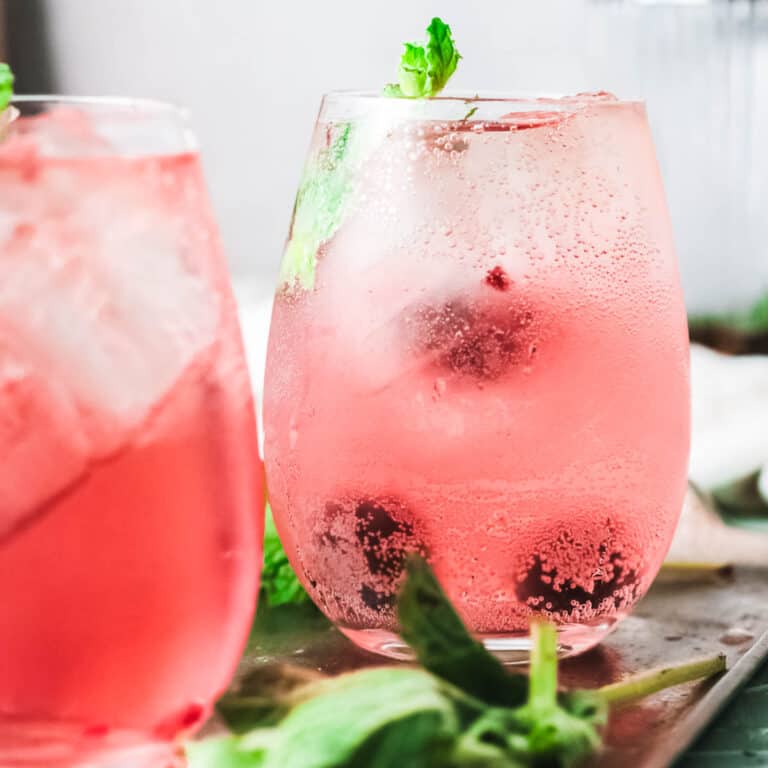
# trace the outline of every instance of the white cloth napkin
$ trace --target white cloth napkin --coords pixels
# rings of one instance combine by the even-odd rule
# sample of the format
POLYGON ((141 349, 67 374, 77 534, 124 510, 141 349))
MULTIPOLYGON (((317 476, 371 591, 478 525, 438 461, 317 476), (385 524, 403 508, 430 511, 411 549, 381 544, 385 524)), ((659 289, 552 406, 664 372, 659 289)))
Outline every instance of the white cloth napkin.
MULTIPOLYGON (((692 439, 689 477, 699 486, 708 489, 745 475, 768 463, 768 356, 728 356, 694 344, 691 349, 692 418, 692 439)), ((762 477, 764 489, 767 480, 764 472, 762 477)), ((768 487, 765 494, 768 499, 768 487)))

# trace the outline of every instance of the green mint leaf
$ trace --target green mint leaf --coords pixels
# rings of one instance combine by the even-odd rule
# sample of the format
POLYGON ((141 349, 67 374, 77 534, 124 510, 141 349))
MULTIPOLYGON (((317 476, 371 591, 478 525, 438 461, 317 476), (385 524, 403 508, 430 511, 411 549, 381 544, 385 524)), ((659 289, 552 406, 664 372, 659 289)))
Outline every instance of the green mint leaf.
POLYGON ((527 685, 524 676, 508 674, 500 662, 469 634, 425 560, 413 554, 407 561, 407 578, 399 595, 398 610, 401 636, 411 647, 420 663, 429 671, 475 698, 494 705, 515 706, 523 703, 526 697, 527 685))
POLYGON ((452 36, 450 27, 439 18, 434 17, 427 29, 427 45, 416 43, 405 43, 398 71, 398 85, 388 84, 383 91, 385 96, 413 98, 427 98, 435 96, 443 89, 454 72, 461 57, 456 48, 452 36))
POLYGON ((14 76, 8 64, 4 63, 0 63, 0 110, 4 110, 10 102, 13 96, 14 76))
MULTIPOLYGON (((357 756, 370 753, 370 740, 374 739, 387 744, 390 751, 399 739, 407 751, 417 752, 421 760, 414 759, 411 765, 438 765, 425 760, 434 746, 438 753, 455 738, 459 725, 451 700, 446 696, 439 680, 421 670, 404 668, 378 668, 349 673, 309 686, 313 694, 293 707, 276 727, 256 729, 240 738, 241 749, 265 756, 258 768, 286 768, 291 765, 306 768, 333 768, 337 766, 369 766, 357 756), (417 733, 410 732, 417 720, 417 733)), ((394 765, 379 761, 378 766, 394 765)))
POLYGON ((352 129, 351 124, 345 123, 332 127, 329 144, 309 159, 296 197, 290 233, 281 265, 281 282, 291 285, 297 282, 305 289, 311 289, 314 285, 318 252, 323 243, 332 237, 342 220, 345 204, 349 196, 351 182, 348 158, 352 129))
POLYGON ((430 94, 427 84, 428 72, 427 54, 425 48, 417 44, 405 43, 405 51, 402 56, 399 71, 399 83, 401 91, 405 97, 418 98, 430 94))
POLYGON ((411 714, 384 727, 370 738, 363 745, 354 755, 348 765, 363 768, 447 768, 450 764, 449 759, 454 739, 453 730, 445 727, 445 721, 443 713, 427 711, 411 714))
POLYGON ((468 121, 478 110, 478 107, 475 106, 470 109, 465 115, 462 120, 464 122, 468 121))
POLYGON ((283 547, 276 529, 270 507, 267 504, 265 523, 264 546, 264 561, 261 577, 261 590, 269 605, 276 606, 292 603, 304 603, 310 600, 292 568, 283 547))
POLYGON ((430 95, 434 95, 443 89, 456 69, 461 56, 456 49, 452 38, 450 26, 444 23, 441 19, 436 17, 432 21, 427 29, 428 38, 427 51, 428 75, 431 87, 430 95))

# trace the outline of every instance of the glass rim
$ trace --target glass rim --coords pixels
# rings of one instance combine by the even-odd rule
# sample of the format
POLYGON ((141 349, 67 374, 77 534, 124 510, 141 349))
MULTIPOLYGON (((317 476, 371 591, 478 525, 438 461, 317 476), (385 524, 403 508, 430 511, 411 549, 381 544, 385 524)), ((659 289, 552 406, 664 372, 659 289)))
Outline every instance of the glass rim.
MULTIPOLYGON (((113 152, 105 153, 128 157, 139 156, 167 156, 199 151, 199 145, 192 129, 188 109, 168 102, 152 99, 110 96, 87 96, 52 94, 21 94, 13 96, 6 109, 0 115, 5 121, 0 127, 0 131, 11 130, 16 121, 36 120, 41 114, 50 114, 66 109, 71 109, 93 122, 95 131, 103 137, 107 137, 113 152)), ((51 156, 77 156, 77 152, 73 154, 51 151, 51 156)))
POLYGON ((132 111, 143 111, 158 114, 169 114, 185 120, 189 119, 189 110, 184 107, 158 99, 115 96, 90 96, 55 94, 14 94, 8 105, 57 105, 92 108, 111 108, 132 111))
POLYGON ((504 104, 539 107, 545 105, 549 108, 583 106, 645 106, 645 100, 641 98, 620 98, 606 92, 592 92, 570 93, 522 91, 450 91, 425 99, 393 98, 384 95, 381 90, 338 89, 329 91, 323 94, 323 100, 351 102, 355 101, 387 103, 400 105, 459 104, 504 104), (606 94, 611 98, 600 98, 606 94))

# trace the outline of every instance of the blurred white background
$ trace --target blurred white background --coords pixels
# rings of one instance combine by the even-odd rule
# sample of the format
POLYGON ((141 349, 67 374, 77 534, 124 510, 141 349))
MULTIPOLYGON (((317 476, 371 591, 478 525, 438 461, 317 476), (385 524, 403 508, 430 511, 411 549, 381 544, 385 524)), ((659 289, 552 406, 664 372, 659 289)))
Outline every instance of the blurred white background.
MULTIPOLYGON (((271 281, 277 269, 294 196, 320 95, 331 88, 378 88, 394 78, 403 40, 420 39, 431 15, 439 14, 452 25, 463 59, 451 87, 464 90, 572 92, 601 89, 646 98, 668 192, 689 307, 696 311, 721 309, 755 299, 768 285, 768 1, 643 2, 628 0, 439 0, 390 0, 385 4, 344 0, 265 2, 261 0, 35 0, 46 24, 37 25, 47 39, 52 86, 63 93, 150 96, 188 105, 202 147, 210 186, 234 275, 271 281)), ((23 0, 6 0, 19 12, 23 0)))

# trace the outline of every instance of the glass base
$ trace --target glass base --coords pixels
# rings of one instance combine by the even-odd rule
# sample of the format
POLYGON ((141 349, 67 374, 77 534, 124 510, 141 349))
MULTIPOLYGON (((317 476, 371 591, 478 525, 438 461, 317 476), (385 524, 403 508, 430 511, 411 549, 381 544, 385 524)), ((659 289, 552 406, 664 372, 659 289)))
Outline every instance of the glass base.
POLYGON ((0 768, 185 768, 187 763, 180 745, 169 742, 147 742, 145 735, 132 732, 102 732, 97 728, 83 731, 83 727, 49 723, 20 721, 16 718, 4 718, 0 713, 0 768))
MULTIPOLYGON (((567 624, 558 627, 558 658, 565 658, 581 654, 599 644, 613 629, 622 617, 616 616, 597 624, 567 624)), ((397 634, 387 630, 375 629, 353 629, 338 627, 342 632, 358 646, 370 652, 397 660, 408 661, 414 660, 414 656, 410 648, 397 634)), ((527 664, 530 656, 531 642, 528 633, 496 634, 478 635, 477 639, 505 665, 527 664)))

